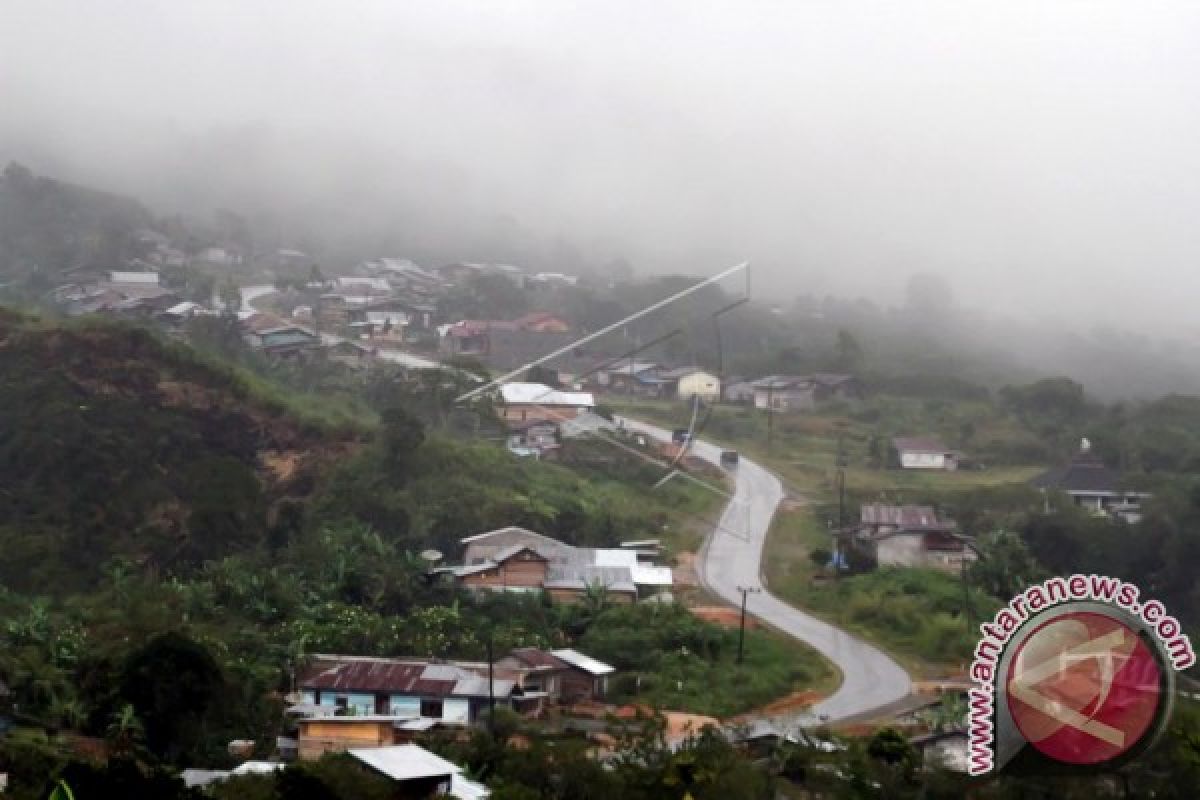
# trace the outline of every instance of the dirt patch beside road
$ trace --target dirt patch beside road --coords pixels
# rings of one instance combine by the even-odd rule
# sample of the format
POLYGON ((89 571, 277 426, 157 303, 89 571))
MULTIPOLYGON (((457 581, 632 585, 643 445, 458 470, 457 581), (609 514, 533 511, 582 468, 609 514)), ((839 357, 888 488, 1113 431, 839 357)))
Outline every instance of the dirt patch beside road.
MULTIPOLYGON (((696 606, 688 609, 692 614, 706 621, 730 628, 738 628, 740 623, 740 610, 724 606, 696 606)), ((753 617, 748 615, 746 619, 746 628, 751 630, 758 627, 758 622, 753 617)))

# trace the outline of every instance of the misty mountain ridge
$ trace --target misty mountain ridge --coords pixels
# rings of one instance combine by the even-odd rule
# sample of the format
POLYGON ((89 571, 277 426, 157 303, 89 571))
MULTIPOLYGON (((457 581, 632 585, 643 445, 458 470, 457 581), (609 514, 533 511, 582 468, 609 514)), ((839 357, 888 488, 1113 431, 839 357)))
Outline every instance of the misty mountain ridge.
MULTIPOLYGON (((1061 374, 1080 380, 1094 396, 1105 400, 1150 398, 1172 393, 1200 393, 1200 336, 1162 340, 1125 331, 1120 308, 1096 307, 1082 330, 1065 321, 1005 315, 959 303, 950 280, 928 273, 918 273, 909 277, 903 301, 892 305, 802 291, 790 302, 756 284, 751 305, 729 318, 727 371, 787 371, 787 363, 771 363, 776 350, 808 352, 794 368, 820 366, 816 352, 829 346, 841 329, 851 331, 865 345, 869 370, 885 375, 953 375, 991 388, 1061 374)), ((257 261, 281 248, 296 247, 328 274, 349 274, 362 259, 401 254, 430 265, 453 263, 466 251, 493 262, 512 261, 530 270, 545 269, 582 275, 604 316, 579 321, 586 327, 608 323, 663 286, 661 294, 687 284, 687 279, 642 279, 647 286, 621 289, 637 269, 624 259, 594 264, 569 242, 558 241, 533 262, 520 260, 539 248, 504 246, 492 254, 463 232, 464 249, 426 247, 416 254, 404 248, 400 232, 383 241, 366 234, 330 250, 319 229, 309 230, 300 241, 282 235, 280 226, 254 224, 255 216, 219 208, 209 219, 157 217, 136 199, 35 175, 14 162, 0 176, 0 280, 15 297, 34 302, 55 286, 70 280, 76 271, 127 268, 147 254, 147 235, 169 243, 185 258, 211 245, 225 248, 244 262, 221 277, 245 282, 270 280, 275 265, 257 261), (624 304, 602 305, 608 296, 625 299, 624 304)), ((728 280, 725 293, 712 297, 712 309, 739 295, 742 286, 728 280)), ((396 220, 397 230, 405 231, 404 220, 396 220)))

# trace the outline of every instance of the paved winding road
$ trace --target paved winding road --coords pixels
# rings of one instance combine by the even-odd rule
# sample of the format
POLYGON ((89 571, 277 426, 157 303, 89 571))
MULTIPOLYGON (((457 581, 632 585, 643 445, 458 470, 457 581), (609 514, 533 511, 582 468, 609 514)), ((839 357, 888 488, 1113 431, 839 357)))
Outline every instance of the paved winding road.
MULTIPOLYGON (((739 606, 742 597, 737 587, 763 588, 761 593, 748 595, 748 612, 816 649, 838 667, 844 679, 836 692, 812 708, 801 721, 834 720, 873 710, 907 696, 912 689, 908 674, 887 655, 858 638, 789 605, 768 592, 762 584, 760 566, 764 544, 770 523, 784 495, 781 480, 758 464, 741 457, 739 465, 731 472, 735 481, 735 494, 725 509, 698 562, 701 579, 706 586, 727 601, 739 606)), ((625 428, 665 440, 671 435, 666 430, 623 417, 625 428)), ((691 448, 692 454, 718 465, 721 448, 699 440, 691 448)))
MULTIPOLYGON (((752 461, 743 458, 732 473, 735 481, 735 494, 724 510, 718 525, 706 543, 698 567, 703 584, 727 601, 738 606, 742 600, 738 587, 762 588, 761 593, 749 595, 748 612, 811 646, 833 662, 842 673, 843 682, 835 693, 808 711, 799 721, 834 720, 867 712, 901 699, 912 691, 909 675, 883 652, 855 637, 783 602, 763 588, 760 575, 763 548, 770 524, 784 494, 782 484, 776 476, 752 461)), ((625 428, 665 440, 671 438, 668 430, 623 417, 625 428)), ((690 448, 693 454, 719 466, 720 447, 699 440, 690 448)), ((253 299, 276 291, 269 285, 242 288, 243 309, 250 310, 253 299)), ((384 355, 412 359, 425 360, 397 352, 384 355)), ((430 361, 418 365, 438 366, 430 361)))

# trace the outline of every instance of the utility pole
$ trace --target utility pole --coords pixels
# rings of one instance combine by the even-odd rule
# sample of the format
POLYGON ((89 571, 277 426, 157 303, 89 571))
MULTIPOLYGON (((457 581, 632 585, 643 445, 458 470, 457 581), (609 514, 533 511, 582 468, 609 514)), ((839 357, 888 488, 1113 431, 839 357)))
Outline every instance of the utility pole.
POLYGON ((773 434, 773 416, 774 418, 773 395, 774 384, 772 380, 767 387, 767 452, 769 456, 772 452, 773 434))
POLYGON ((838 498, 838 509, 837 526, 834 536, 833 552, 835 581, 840 579, 842 564, 842 554, 841 539, 844 534, 845 524, 845 468, 847 464, 847 460, 843 445, 843 439, 839 435, 837 448, 836 463, 837 470, 836 479, 838 498))
POLYGON ((757 593, 761 592, 761 588, 755 587, 742 587, 740 586, 736 588, 742 595, 738 645, 737 664, 740 665, 743 663, 744 651, 744 639, 746 615, 747 595, 751 593, 757 593))
POLYGON ((488 675, 488 695, 489 703, 488 724, 489 732, 494 739, 495 731, 495 721, 494 717, 495 709, 494 678, 493 633, 489 629, 487 643, 488 675))
POLYGON ((963 592, 964 616, 966 621, 968 638, 973 634, 972 616, 969 599, 969 589, 967 581, 967 574, 965 552, 965 545, 963 557, 960 560, 960 575, 963 592))
POLYGON ((973 610, 971 606, 969 595, 968 570, 967 552, 974 552, 976 560, 985 560, 982 552, 971 545, 965 538, 962 542, 962 557, 960 561, 960 576, 963 592, 963 604, 968 636, 976 635, 973 624, 973 610))

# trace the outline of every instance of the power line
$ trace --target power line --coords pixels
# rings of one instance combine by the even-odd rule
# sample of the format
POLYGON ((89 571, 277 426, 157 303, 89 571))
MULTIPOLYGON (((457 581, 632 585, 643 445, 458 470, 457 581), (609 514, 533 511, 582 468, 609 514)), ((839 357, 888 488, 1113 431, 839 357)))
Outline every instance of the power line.
POLYGON ((581 346, 610 333, 626 324, 656 311, 727 277, 748 267, 749 262, 743 262, 739 264, 659 301, 603 328, 556 350, 460 396, 455 402, 461 402, 472 398, 508 381, 532 368, 565 354, 581 346))

